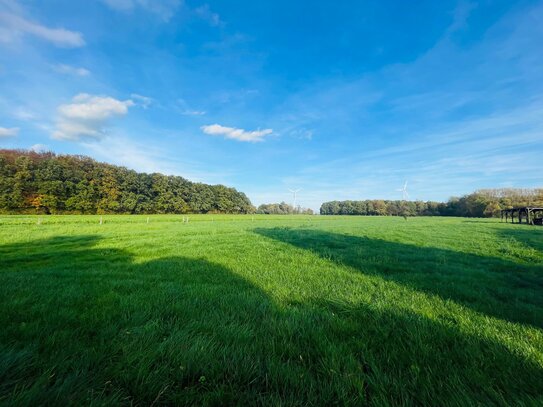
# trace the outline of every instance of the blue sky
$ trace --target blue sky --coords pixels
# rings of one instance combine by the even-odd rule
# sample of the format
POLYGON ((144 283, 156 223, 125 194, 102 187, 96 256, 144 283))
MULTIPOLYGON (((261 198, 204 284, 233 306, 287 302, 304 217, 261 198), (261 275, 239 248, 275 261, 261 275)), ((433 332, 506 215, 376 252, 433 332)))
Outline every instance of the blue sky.
POLYGON ((247 193, 254 204, 293 200, 287 189, 300 188, 298 202, 316 210, 323 201, 338 199, 401 199, 399 189, 407 179, 411 199, 442 200, 486 187, 542 187, 543 128, 543 1, 306 1, 72 0, 0 0, 0 147, 46 149, 57 152, 81 154, 141 171, 181 175, 191 180, 229 185, 247 193))

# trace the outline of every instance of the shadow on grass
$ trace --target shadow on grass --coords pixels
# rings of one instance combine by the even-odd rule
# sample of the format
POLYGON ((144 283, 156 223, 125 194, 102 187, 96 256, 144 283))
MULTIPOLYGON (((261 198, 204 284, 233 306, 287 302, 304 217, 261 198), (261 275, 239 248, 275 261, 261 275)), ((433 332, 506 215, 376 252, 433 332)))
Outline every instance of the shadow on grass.
POLYGON ((437 295, 444 299, 449 299, 482 313, 509 321, 543 327, 543 268, 539 265, 521 264, 493 257, 487 257, 428 247, 420 247, 376 239, 331 233, 319 230, 279 228, 263 229, 254 229, 259 234, 313 252, 322 257, 354 268, 365 274, 378 276, 427 293, 437 295))
MULTIPOLYGON (((3 260, 0 275, 0 380, 0 403, 16 404, 237 405, 407 405, 531 404, 543 399, 543 371, 539 366, 496 343, 459 333, 456 326, 436 322, 409 312, 316 301, 282 306, 275 304, 265 292, 224 267, 204 260, 179 257, 165 258, 137 264, 127 251, 94 247, 96 237, 83 236, 76 238, 56 238, 0 248, 3 260)), ((321 242, 334 250, 347 241, 335 237, 334 242, 321 242)), ((282 233, 267 231, 267 235, 289 240, 282 233)), ((310 237, 303 230, 298 237, 310 237)))

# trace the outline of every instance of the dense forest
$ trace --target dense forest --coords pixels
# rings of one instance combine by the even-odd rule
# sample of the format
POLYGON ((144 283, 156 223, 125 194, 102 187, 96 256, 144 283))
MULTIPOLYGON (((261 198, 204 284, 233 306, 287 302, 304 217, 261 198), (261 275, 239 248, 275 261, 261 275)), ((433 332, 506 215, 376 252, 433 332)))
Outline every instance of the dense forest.
POLYGON ((543 207, 543 188, 535 189, 518 189, 507 188, 503 189, 486 189, 477 191, 459 198, 453 197, 447 202, 416 201, 384 200, 340 201, 325 202, 321 206, 320 211, 321 215, 381 215, 404 216, 448 216, 471 217, 494 217, 499 216, 500 210, 520 206, 538 206, 543 207))
POLYGON ((261 214, 277 214, 281 215, 296 214, 302 214, 313 215, 313 210, 309 208, 295 207, 291 205, 284 202, 279 203, 263 204, 257 208, 256 213, 261 214))
POLYGON ((107 213, 132 214, 151 213, 252 213, 255 209, 245 194, 221 185, 211 185, 191 182, 179 176, 168 176, 157 173, 150 174, 140 173, 123 167, 97 162, 89 157, 68 155, 57 155, 51 152, 39 153, 22 150, 0 150, 0 213, 43 213, 52 214, 65 213, 84 214, 107 213))

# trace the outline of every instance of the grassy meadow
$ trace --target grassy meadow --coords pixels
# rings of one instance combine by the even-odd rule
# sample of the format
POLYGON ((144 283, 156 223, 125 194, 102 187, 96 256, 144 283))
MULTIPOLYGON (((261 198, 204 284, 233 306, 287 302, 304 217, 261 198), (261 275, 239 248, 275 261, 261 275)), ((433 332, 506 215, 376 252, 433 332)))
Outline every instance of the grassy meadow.
POLYGON ((0 216, 0 405, 192 405, 357 406, 420 405, 459 406, 482 405, 543 405, 543 228, 506 224, 490 219, 363 217, 189 215, 189 224, 178 216, 134 216, 105 216, 100 226, 98 216, 42 216, 6 216, 0 216))

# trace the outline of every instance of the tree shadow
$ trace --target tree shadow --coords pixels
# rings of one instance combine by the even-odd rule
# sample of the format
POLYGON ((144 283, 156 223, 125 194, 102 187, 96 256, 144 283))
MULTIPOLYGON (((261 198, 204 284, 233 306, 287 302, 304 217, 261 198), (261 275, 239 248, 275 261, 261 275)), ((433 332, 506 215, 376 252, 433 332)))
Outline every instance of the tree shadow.
POLYGON ((89 249, 99 241, 99 237, 95 235, 79 235, 75 236, 57 236, 47 239, 28 242, 11 244, 0 246, 0 257, 3 271, 19 270, 28 272, 38 267, 43 268, 48 266, 65 264, 71 266, 76 262, 80 262, 85 261, 85 256, 88 255, 96 256, 97 252, 89 249), (21 264, 24 264, 24 270, 21 269, 21 264))
POLYGON ((0 402, 8 404, 143 405, 420 405, 526 404, 535 403, 543 397, 543 371, 539 365, 499 344, 460 332, 455 323, 438 323, 420 315, 398 309, 378 308, 370 304, 344 304, 315 300, 307 303, 277 304, 262 290, 223 266, 200 259, 174 257, 136 263, 128 251, 100 248, 94 236, 81 236, 76 238, 61 237, 1 247, 2 267, 0 274, 0 325, 0 402))
POLYGON ((416 246, 364 237, 338 234, 313 229, 262 228, 253 230, 259 234, 313 252, 322 257, 354 268, 367 275, 375 275, 387 280, 396 282, 408 287, 454 301, 482 313, 512 322, 532 325, 539 328, 543 328, 543 268, 540 264, 518 263, 494 257, 487 257, 436 248, 416 246))

